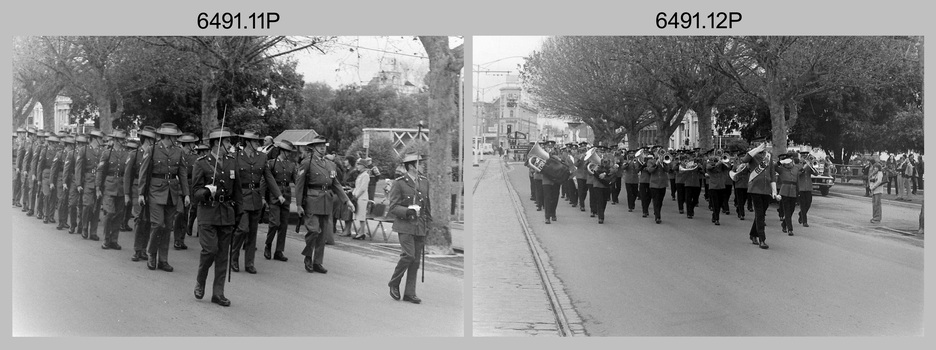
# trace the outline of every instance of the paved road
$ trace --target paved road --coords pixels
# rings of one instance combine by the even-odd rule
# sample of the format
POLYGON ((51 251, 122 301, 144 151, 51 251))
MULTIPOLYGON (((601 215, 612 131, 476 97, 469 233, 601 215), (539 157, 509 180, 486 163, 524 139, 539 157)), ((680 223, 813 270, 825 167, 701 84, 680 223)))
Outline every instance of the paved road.
POLYGON ((12 207, 12 260, 12 335, 17 336, 413 336, 463 336, 465 332, 462 296, 463 278, 460 263, 427 260, 426 283, 419 283, 417 292, 424 302, 420 305, 394 301, 388 295, 386 283, 399 255, 393 247, 370 243, 347 243, 345 238, 338 239, 337 245, 326 247, 325 265, 329 270, 328 275, 307 273, 302 267, 301 248, 305 244, 294 235, 287 239, 286 252, 289 262, 267 261, 259 251, 256 264, 260 274, 234 273, 225 293, 233 305, 227 309, 209 302, 210 286, 205 300, 196 300, 192 295, 199 251, 197 239, 188 239, 189 250, 170 250, 169 261, 175 268, 175 272, 149 271, 143 262, 131 262, 133 235, 121 232, 119 241, 124 251, 102 250, 99 242, 87 241, 29 217, 12 207))
MULTIPOLYGON (((808 228, 797 226, 795 237, 781 234, 774 206, 768 212, 768 250, 760 250, 747 239, 752 215, 742 222, 734 216, 723 216, 719 227, 710 223, 708 209, 698 209, 694 220, 678 214, 667 192, 660 225, 636 212, 628 213, 625 205, 608 205, 605 225, 565 203, 559 204, 557 224, 545 225, 530 198, 526 168, 519 164, 511 164, 510 178, 524 204, 531 226, 577 311, 585 321, 585 331, 591 336, 673 335, 718 336, 923 335, 923 242, 921 236, 908 236, 867 224, 871 204, 867 200, 845 196, 815 197, 808 228)), ((885 205, 884 227, 915 230, 920 207, 885 205)))

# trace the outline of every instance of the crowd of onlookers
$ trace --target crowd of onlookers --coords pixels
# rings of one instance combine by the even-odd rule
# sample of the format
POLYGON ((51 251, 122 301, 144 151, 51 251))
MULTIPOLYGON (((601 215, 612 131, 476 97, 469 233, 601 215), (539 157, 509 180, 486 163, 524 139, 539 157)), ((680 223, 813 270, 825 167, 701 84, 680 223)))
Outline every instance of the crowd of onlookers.
POLYGON ((875 164, 879 164, 883 173, 883 177, 887 194, 892 194, 892 189, 897 196, 896 200, 911 201, 913 196, 917 195, 918 190, 923 190, 923 179, 924 167, 922 155, 913 153, 893 154, 882 152, 882 153, 860 158, 859 161, 862 166, 862 171, 866 192, 866 197, 871 197, 871 190, 869 186, 868 176, 872 168, 875 164))

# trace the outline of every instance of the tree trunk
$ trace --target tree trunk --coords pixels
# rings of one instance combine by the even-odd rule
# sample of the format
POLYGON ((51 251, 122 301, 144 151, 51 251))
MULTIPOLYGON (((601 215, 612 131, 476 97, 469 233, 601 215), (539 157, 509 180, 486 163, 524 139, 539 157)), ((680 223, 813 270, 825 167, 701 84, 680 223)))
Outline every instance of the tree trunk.
POLYGON ((638 140, 639 130, 636 126, 635 122, 635 126, 627 129, 628 142, 627 146, 628 150, 635 150, 639 148, 638 140))
POLYGON ((772 153, 773 159, 779 159, 778 156, 787 151, 787 131, 784 107, 784 104, 777 100, 777 98, 773 96, 767 96, 771 122, 773 151, 772 153))
POLYGON ((714 148, 714 133, 711 115, 712 106, 707 104, 700 103, 699 105, 693 107, 698 119, 698 133, 699 147, 704 150, 708 150, 714 148))
POLYGON ((55 132, 59 130, 54 130, 55 104, 56 94, 49 94, 41 96, 39 102, 42 106, 43 121, 43 125, 46 130, 55 132))
POLYGON ((426 241, 426 253, 431 254, 453 255, 450 225, 451 215, 452 171, 451 138, 458 133, 458 111, 454 100, 459 82, 459 76, 463 63, 462 57, 448 47, 448 37, 434 36, 430 37, 424 36, 420 39, 429 57, 430 65, 427 80, 429 88, 429 128, 431 145, 428 166, 428 176, 429 180, 432 222, 426 241))
POLYGON ((217 107, 217 102, 220 97, 220 90, 214 82, 214 76, 217 74, 213 71, 202 80, 201 95, 201 118, 202 138, 207 138, 212 129, 218 128, 218 120, 217 116, 218 112, 217 107))
POLYGON ((98 110, 99 114, 98 119, 98 127, 104 134, 112 132, 112 124, 113 120, 111 110, 111 99, 108 93, 102 93, 95 97, 96 102, 98 105, 98 110))

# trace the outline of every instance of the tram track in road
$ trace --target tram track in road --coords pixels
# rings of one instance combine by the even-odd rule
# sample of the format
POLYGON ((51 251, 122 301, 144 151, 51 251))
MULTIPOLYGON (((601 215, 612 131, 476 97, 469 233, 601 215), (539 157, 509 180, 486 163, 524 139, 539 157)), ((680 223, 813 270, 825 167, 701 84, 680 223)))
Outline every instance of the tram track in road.
MULTIPOLYGON (((508 173, 509 167, 504 163, 499 165, 505 167, 502 172, 502 177, 506 184, 512 204, 536 266, 541 280, 550 303, 551 309, 554 315, 559 335, 563 337, 582 336, 586 335, 580 321, 575 323, 579 323, 578 327, 572 327, 565 310, 575 313, 570 299, 561 287, 557 288, 556 284, 560 282, 548 265, 548 257, 536 238, 527 220, 518 194, 509 179, 508 173)), ((573 316, 578 319, 577 315, 573 316)))
POLYGON ((481 181, 484 177, 487 171, 490 164, 490 161, 485 161, 481 171, 480 175, 476 178, 474 186, 473 185, 472 195, 474 195, 481 181))

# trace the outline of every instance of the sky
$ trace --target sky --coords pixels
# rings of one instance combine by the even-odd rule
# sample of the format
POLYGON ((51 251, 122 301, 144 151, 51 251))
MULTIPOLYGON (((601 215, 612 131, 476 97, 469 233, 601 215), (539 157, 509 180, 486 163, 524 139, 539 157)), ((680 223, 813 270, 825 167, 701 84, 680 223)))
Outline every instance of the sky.
MULTIPOLYGON (((499 88, 506 83, 507 75, 519 75, 520 67, 524 62, 524 57, 528 56, 533 52, 539 50, 547 36, 473 36, 473 62, 475 71, 472 75, 475 82, 472 100, 477 101, 491 102, 499 96, 499 88)), ((562 128, 568 127, 565 120, 539 118, 538 123, 541 127, 547 124, 562 128)), ((521 101, 529 102, 528 95, 521 93, 521 101)))
MULTIPOLYGON (((324 82, 336 89, 341 86, 354 84, 365 85, 381 70, 395 70, 402 71, 405 79, 420 87, 423 85, 423 76, 429 71, 428 59, 420 41, 414 36, 377 36, 373 37, 353 36, 344 36, 326 46, 326 54, 316 51, 303 51, 292 54, 291 58, 298 60, 297 71, 303 75, 305 82, 324 82)), ((453 47, 464 40, 453 38, 450 42, 453 47)))

